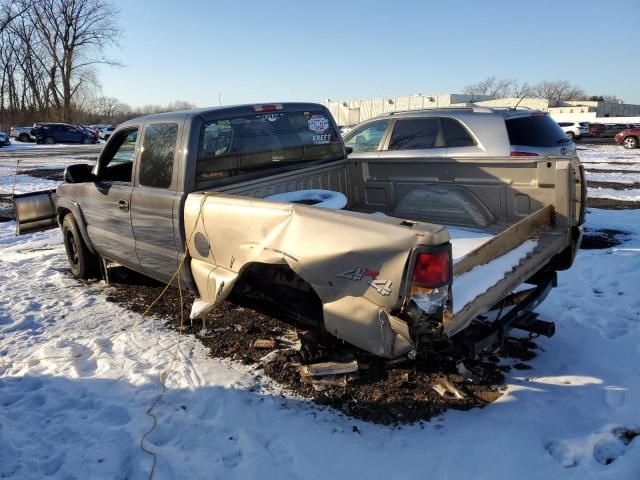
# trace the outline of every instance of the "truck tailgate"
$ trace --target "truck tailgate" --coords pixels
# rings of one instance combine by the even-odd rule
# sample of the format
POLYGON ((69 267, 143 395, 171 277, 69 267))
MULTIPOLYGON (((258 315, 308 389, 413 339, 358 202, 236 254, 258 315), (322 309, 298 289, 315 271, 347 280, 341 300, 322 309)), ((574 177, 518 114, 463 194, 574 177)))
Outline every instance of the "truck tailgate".
MULTIPOLYGON (((510 292, 540 270, 555 255, 561 252, 568 244, 567 233, 553 230, 553 207, 546 206, 523 219, 464 255, 454 260, 453 275, 453 314, 445 324, 445 333, 451 337, 468 326, 474 318, 488 311, 510 292)), ((456 239, 452 235, 452 242, 455 247, 456 239)))

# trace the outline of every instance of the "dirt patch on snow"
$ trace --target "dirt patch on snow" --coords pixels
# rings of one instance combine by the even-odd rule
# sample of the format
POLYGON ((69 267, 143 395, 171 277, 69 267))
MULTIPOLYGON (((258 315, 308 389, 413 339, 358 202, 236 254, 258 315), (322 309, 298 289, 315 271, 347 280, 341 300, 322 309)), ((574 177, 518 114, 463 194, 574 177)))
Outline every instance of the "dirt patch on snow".
POLYGON ((15 211, 13 202, 12 198, 10 194, 0 194, 0 222, 4 222, 11 221, 15 219, 15 211))
POLYGON ((583 249, 604 249, 614 247, 627 240, 631 236, 629 232, 613 229, 602 229, 592 230, 587 228, 584 233, 580 248, 583 249))
POLYGON ((588 197, 587 206, 591 208, 595 208, 617 210, 636 209, 640 209, 640 201, 628 201, 609 198, 596 198, 588 197))
MULTIPOLYGON (((194 335, 208 348, 212 357, 228 358, 258 367, 268 376, 291 391, 322 405, 329 405, 351 416, 377 423, 393 425, 426 421, 450 408, 464 410, 489 404, 501 396, 504 389, 504 373, 512 368, 527 369, 527 365, 523 363, 535 356, 536 345, 527 339, 507 337, 500 357, 493 356, 473 361, 466 360, 462 369, 456 358, 449 356, 424 361, 403 359, 397 363, 378 358, 328 335, 282 318, 277 311, 261 305, 237 304, 226 302, 202 320, 191 321, 187 318, 194 295, 186 292, 183 333, 194 335), (341 385, 318 388, 301 377, 299 367, 319 362, 330 361, 350 362, 354 360, 358 361, 358 370, 341 379, 341 385), (457 394, 444 396, 434 390, 439 385, 451 386, 457 394), (300 340, 300 350, 286 348, 291 334, 300 340), (257 348, 255 340, 273 340, 274 348, 257 348), (272 358, 268 363, 260 362, 267 354, 272 358)), ((122 268, 112 269, 113 281, 107 290, 107 299, 141 314, 161 292, 162 285, 122 268)), ((152 310, 153 314, 169 322, 172 327, 180 330, 180 301, 178 289, 170 288, 152 310)))
POLYGON ((622 190, 635 189, 640 188, 640 183, 626 183, 614 182, 592 181, 588 181, 587 186, 591 188, 605 188, 617 190, 622 190))

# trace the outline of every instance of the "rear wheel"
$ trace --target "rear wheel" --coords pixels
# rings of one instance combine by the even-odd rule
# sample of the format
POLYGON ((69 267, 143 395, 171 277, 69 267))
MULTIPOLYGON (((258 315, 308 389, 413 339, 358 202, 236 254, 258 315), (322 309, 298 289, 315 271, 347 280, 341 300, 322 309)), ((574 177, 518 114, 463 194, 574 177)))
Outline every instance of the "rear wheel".
POLYGON ((88 137, 84 137, 82 141, 83 144, 89 144, 91 143, 91 139, 88 137))
POLYGON ((82 238, 79 228, 75 219, 72 214, 68 214, 64 217, 62 227, 63 239, 72 275, 77 278, 82 279, 88 279, 97 276, 99 269, 99 261, 97 256, 92 254, 88 249, 82 238))
POLYGON ((573 141, 575 140, 575 136, 574 132, 568 131, 570 132, 566 132, 567 137, 571 140, 573 141))
POLYGON ((28 134, 24 133, 18 136, 18 140, 21 142, 25 142, 25 143, 30 141, 30 137, 28 134))
POLYGON ((638 138, 633 136, 629 136, 625 138, 624 138, 622 142, 623 146, 627 149, 634 149, 638 147, 638 138))

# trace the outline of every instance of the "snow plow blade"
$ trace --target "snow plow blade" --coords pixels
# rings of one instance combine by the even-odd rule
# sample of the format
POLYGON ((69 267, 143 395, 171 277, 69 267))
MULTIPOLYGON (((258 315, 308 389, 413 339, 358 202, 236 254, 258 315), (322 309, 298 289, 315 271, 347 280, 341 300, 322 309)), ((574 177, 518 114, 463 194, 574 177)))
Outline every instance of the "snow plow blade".
POLYGON ((15 195, 14 199, 16 220, 16 235, 20 235, 28 233, 50 229, 57 227, 56 193, 54 189, 15 195))

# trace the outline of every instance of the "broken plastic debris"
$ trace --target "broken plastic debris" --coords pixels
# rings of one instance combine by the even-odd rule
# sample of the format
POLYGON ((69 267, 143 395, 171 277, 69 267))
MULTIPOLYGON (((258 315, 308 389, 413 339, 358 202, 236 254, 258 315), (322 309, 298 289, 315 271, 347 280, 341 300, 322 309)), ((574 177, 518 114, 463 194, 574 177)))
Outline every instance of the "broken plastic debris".
POLYGON ((358 364, 356 360, 347 363, 341 362, 323 362, 309 365, 302 367, 302 368, 307 375, 314 376, 319 376, 336 375, 354 372, 358 371, 358 364))
POLYGON ((464 399, 465 395, 460 392, 448 379, 443 377, 444 378, 438 378, 432 387, 435 391, 443 397, 448 398, 464 399))
POLYGON ((203 301, 198 298, 194 302, 191 309, 190 315, 190 319, 198 318, 207 313, 215 306, 211 303, 203 301))
POLYGON ((275 348, 276 342, 275 344, 275 340, 271 339, 256 339, 251 343, 251 347, 253 348, 260 349, 271 349, 275 348))
POLYGON ((258 362, 263 365, 265 365, 274 361, 281 355, 282 351, 278 350, 275 350, 270 352, 266 355, 260 358, 258 362))

